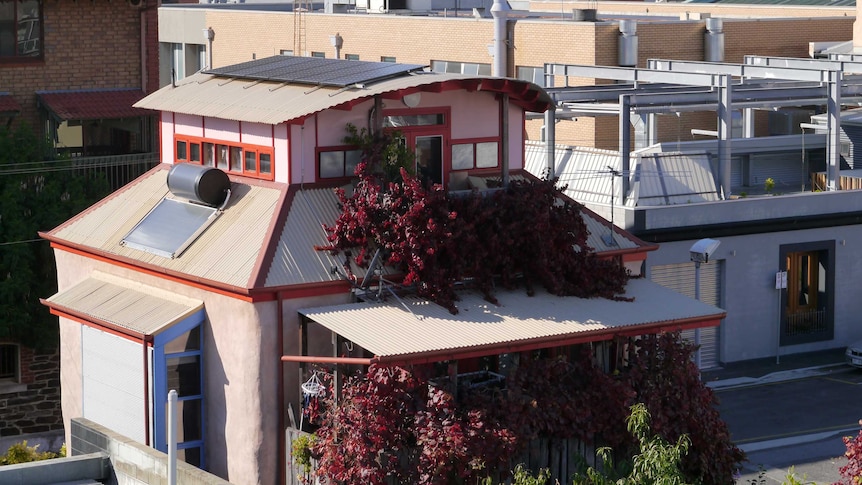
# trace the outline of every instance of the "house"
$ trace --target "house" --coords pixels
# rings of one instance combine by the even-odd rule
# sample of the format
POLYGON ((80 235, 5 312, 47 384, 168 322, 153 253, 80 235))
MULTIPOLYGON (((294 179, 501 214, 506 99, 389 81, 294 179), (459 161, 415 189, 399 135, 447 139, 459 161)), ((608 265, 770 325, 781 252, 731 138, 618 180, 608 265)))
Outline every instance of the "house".
MULTIPOLYGON (((421 65, 276 56, 195 73, 144 98, 136 106, 160 111, 161 164, 63 225, 41 235, 52 243, 57 261, 59 292, 43 301, 61 321, 63 420, 84 417, 162 451, 165 447, 164 397, 170 387, 178 389, 182 406, 180 449, 185 460, 235 483, 274 483, 285 468, 285 431, 298 421, 302 385, 309 375, 301 372, 301 364, 313 361, 341 364, 332 342, 347 343, 361 363, 448 361, 587 342, 606 342, 618 336, 718 325, 726 312, 643 280, 632 280, 626 293, 634 302, 507 294, 500 308, 465 294, 462 304, 475 308, 456 317, 423 299, 404 297, 412 312, 393 302, 364 302, 336 269, 344 262, 314 247, 327 244, 325 226, 334 222, 339 212, 335 188, 349 184, 358 149, 343 142, 348 124, 370 130, 396 130, 431 169, 426 176, 450 190, 463 189, 459 184, 524 176, 524 113, 542 112, 551 100, 540 86, 516 79, 427 72, 421 65), (414 325, 417 313, 427 314, 422 330, 414 325), (484 331, 462 331, 480 325, 484 331)), ((644 243, 585 209, 582 216, 590 232, 589 244, 605 258, 614 258, 637 276, 654 245, 644 243)))
MULTIPOLYGON (((157 37, 157 0, 111 2, 103 1, 83 3, 74 1, 1 0, 0 8, 0 126, 13 129, 25 125, 30 126, 39 138, 51 140, 56 156, 77 158, 80 168, 104 173, 117 187, 154 165, 154 113, 131 107, 135 102, 158 87, 157 37)), ((40 442, 43 449, 57 447, 53 442, 63 426, 59 400, 59 356, 55 345, 32 347, 20 339, 3 337, 0 341, 0 398, 5 406, 0 425, 0 451, 5 451, 11 441, 26 439, 32 444, 40 442)), ((43 319, 51 321, 46 311, 43 319)))

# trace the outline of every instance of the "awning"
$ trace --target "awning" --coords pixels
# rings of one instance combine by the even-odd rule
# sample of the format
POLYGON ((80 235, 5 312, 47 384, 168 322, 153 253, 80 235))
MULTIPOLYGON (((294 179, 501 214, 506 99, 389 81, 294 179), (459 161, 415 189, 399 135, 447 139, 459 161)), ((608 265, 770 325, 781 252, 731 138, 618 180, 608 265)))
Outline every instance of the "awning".
MULTIPOLYGON (((417 297, 403 297, 400 302, 392 298, 384 303, 357 303, 299 310, 301 314, 373 354, 367 363, 377 362, 395 364, 433 362, 525 351, 613 339, 617 336, 631 336, 719 325, 726 313, 720 308, 692 299, 644 279, 633 279, 627 283, 625 296, 635 301, 621 301, 597 298, 558 297, 539 290, 534 297, 527 296, 524 290, 497 293, 500 306, 487 302, 477 293, 464 294, 458 304, 459 314, 453 315, 445 308, 417 297)), ((309 356, 283 356, 282 361, 308 362, 339 361, 335 358, 309 356)))
POLYGON ((137 89, 109 89, 106 90, 50 91, 37 91, 37 105, 49 111, 53 117, 60 121, 73 120, 89 120, 131 118, 156 114, 150 110, 132 107, 134 104, 144 97, 144 92, 137 89))
POLYGON ((11 94, 4 92, 0 92, 0 115, 13 115, 18 113, 22 110, 20 105, 11 94))
POLYGON ((91 322, 121 333, 141 339, 157 334, 189 316, 204 307, 202 301, 188 298, 169 292, 103 273, 95 272, 85 280, 42 301, 55 314, 66 315, 91 322))

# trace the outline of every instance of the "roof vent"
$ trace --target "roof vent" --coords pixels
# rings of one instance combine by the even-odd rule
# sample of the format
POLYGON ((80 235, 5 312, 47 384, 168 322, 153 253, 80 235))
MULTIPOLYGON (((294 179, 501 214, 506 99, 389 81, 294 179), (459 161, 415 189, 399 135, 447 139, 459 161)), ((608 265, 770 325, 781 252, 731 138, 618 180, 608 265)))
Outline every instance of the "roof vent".
POLYGON ((167 176, 167 185, 172 194, 213 207, 221 205, 225 200, 230 188, 230 182, 226 173, 219 169, 215 168, 186 163, 181 163, 173 166, 167 176))

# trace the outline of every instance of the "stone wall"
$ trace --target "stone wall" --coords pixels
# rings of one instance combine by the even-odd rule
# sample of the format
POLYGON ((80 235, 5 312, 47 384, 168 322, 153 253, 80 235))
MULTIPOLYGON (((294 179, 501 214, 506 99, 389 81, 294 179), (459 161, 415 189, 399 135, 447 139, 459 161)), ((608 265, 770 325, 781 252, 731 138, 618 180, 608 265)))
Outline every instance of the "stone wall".
POLYGON ((0 449, 9 437, 13 441, 28 439, 28 435, 56 432, 62 433, 63 427, 60 399, 59 360, 59 350, 55 349, 45 352, 39 352, 21 345, 19 353, 20 357, 21 375, 19 383, 3 383, 0 387, 0 449))

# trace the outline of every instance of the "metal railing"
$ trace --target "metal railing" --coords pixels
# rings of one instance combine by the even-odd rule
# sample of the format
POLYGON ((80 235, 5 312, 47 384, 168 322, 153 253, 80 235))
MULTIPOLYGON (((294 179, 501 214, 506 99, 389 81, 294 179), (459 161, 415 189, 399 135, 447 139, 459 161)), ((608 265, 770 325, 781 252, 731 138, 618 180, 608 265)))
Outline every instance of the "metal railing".
POLYGON ((70 159, 75 175, 104 176, 112 191, 116 190, 125 185, 160 163, 158 153, 146 153, 88 157, 78 157, 70 159))
POLYGON ((805 311, 797 312, 787 315, 786 328, 786 336, 807 335, 827 331, 828 327, 827 323, 827 313, 825 309, 815 309, 805 311))

